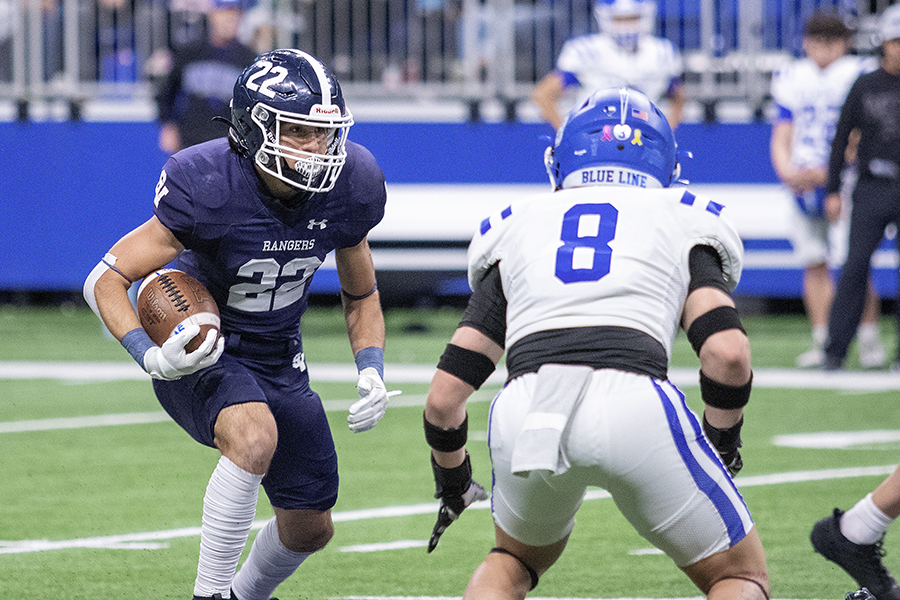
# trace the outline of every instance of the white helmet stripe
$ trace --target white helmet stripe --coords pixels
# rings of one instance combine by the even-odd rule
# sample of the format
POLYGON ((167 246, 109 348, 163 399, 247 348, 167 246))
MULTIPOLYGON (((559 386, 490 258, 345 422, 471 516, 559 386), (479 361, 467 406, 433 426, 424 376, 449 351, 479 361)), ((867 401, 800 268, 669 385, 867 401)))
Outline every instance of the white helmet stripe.
POLYGON ((317 76, 322 93, 322 106, 329 106, 332 104, 331 99, 331 87, 326 74, 324 65, 316 58, 309 54, 299 50, 295 51, 309 62, 317 76))
POLYGON ((620 88, 619 93, 620 91, 620 123, 624 125, 626 121, 629 99, 628 90, 625 88, 620 88))

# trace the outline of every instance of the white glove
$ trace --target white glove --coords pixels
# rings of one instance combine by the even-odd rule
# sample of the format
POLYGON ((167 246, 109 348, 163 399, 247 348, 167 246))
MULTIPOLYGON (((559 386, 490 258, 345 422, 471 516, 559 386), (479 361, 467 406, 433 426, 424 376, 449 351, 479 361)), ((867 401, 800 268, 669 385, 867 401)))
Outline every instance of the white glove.
POLYGON ((374 367, 367 367, 360 371, 357 386, 360 399, 350 407, 348 419, 349 429, 355 433, 367 431, 373 428, 384 415, 388 404, 388 394, 384 382, 374 367))
POLYGON ((161 347, 153 346, 146 352, 143 358, 143 367, 153 378, 163 380, 175 380, 216 363, 224 350, 224 337, 219 337, 217 342, 218 331, 214 330, 209 331, 205 340, 195 351, 187 353, 184 348, 192 339, 200 333, 200 325, 192 320, 179 326, 161 347))

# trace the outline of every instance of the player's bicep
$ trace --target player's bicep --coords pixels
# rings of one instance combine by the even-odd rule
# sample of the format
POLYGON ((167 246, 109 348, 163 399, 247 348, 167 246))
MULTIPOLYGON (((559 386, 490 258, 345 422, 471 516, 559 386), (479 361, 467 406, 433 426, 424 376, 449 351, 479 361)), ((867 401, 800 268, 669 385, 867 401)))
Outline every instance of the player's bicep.
POLYGON ((163 267, 173 261, 184 249, 183 245, 179 242, 172 232, 161 223, 155 215, 119 240, 110 250, 110 254, 116 257, 115 267, 130 281, 137 281, 155 270, 163 267))

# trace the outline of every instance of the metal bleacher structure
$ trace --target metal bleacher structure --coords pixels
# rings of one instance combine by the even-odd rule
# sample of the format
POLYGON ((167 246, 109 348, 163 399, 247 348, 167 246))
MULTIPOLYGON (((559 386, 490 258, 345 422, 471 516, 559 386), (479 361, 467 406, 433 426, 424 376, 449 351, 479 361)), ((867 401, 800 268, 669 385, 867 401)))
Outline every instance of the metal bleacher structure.
MULTIPOLYGON (((253 12, 256 22, 277 25, 273 46, 305 48, 327 63, 338 75, 348 96, 390 103, 463 102, 471 119, 481 119, 484 105, 499 104, 502 118, 515 120, 534 83, 552 69, 564 40, 596 29, 591 0, 257 0, 253 12)), ((85 103, 103 101, 145 103, 152 99, 154 78, 164 71, 166 49, 203 34, 205 0, 0 0, 0 99, 14 109, 13 119, 34 118, 34 106, 48 102, 65 104, 71 117, 79 118, 85 103)), ((774 67, 799 52, 802 23, 817 7, 838 11, 857 27, 856 49, 861 52, 873 51, 873 18, 890 0, 657 0, 659 34, 670 39, 683 54, 688 95, 706 120, 716 120, 718 107, 729 100, 743 104, 758 118, 765 107, 769 78, 774 67)))

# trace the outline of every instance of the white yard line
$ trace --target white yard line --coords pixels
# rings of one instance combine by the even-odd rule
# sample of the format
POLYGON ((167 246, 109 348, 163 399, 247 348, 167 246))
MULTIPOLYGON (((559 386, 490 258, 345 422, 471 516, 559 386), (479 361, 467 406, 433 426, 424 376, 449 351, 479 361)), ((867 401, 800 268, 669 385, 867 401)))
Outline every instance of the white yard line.
MULTIPOLYGON (((151 549, 167 547, 162 541, 187 537, 197 537, 201 534, 199 526, 159 531, 54 541, 42 540, 0 541, 0 554, 18 554, 43 551, 80 548, 151 549)), ((882 466, 791 472, 757 476, 738 477, 735 482, 739 488, 767 485, 777 485, 801 482, 888 475, 896 468, 896 464, 882 466)), ((423 503, 410 505, 336 512, 332 515, 334 522, 345 522, 426 514, 436 514, 438 503, 423 503)), ((609 494, 602 490, 590 490, 585 497, 586 501, 609 498, 609 494)), ((472 503, 470 510, 489 509, 489 500, 472 503)), ((258 520, 253 522, 253 529, 258 530, 265 524, 266 520, 258 520)))
MULTIPOLYGON (((872 392, 900 390, 900 374, 883 372, 867 372, 851 371, 832 373, 786 369, 755 369, 754 374, 754 386, 760 388, 831 389, 852 392, 872 392)), ((149 376, 134 363, 50 362, 0 361, 0 379, 34 380, 46 379, 77 383, 133 380, 149 380, 149 376)), ((0 434, 119 425, 128 425, 167 422, 170 418, 162 411, 0 422, 0 434)), ((435 367, 424 365, 389 364, 384 367, 389 387, 406 383, 428 383, 433 375, 435 367)), ((339 363, 315 363, 308 366, 314 382, 355 383, 358 375, 354 365, 339 363)), ((671 368, 669 372, 670 379, 679 387, 688 388, 698 385, 698 370, 691 368, 671 368)), ((424 406, 425 394, 408 394, 391 399, 391 406, 424 406)), ((346 411, 356 399, 323 401, 326 411, 346 411)), ((488 380, 488 384, 500 384, 505 380, 506 370, 500 367, 488 380)), ((486 401, 491 399, 491 393, 478 393, 470 401, 486 401)))
MULTIPOLYGON (((461 596, 381 596, 353 595, 351 596, 335 597, 331 600, 460 600, 461 596)), ((672 598, 647 598, 631 597, 600 599, 601 598, 547 597, 533 597, 529 596, 529 600, 704 600, 703 596, 672 598)), ((775 600, 786 600, 784 599, 772 599, 775 600)))
MULTIPOLYGON (((754 386, 815 389, 830 389, 852 391, 879 391, 900 390, 900 373, 881 371, 843 371, 830 373, 814 370, 760 368, 754 370, 754 386)), ((73 382, 95 382, 129 380, 140 381, 149 381, 149 376, 133 362, 62 362, 0 361, 0 379, 46 379, 73 382)), ((429 365, 393 364, 385 364, 385 380, 389 385, 407 383, 429 383, 436 367, 429 365)), ((313 363, 308 366, 312 381, 356 383, 358 375, 353 363, 313 363)), ((690 387, 698 385, 698 368, 669 368, 669 377, 677 386, 690 387)), ((489 378, 488 383, 499 384, 505 380, 506 370, 502 366, 489 378)))

